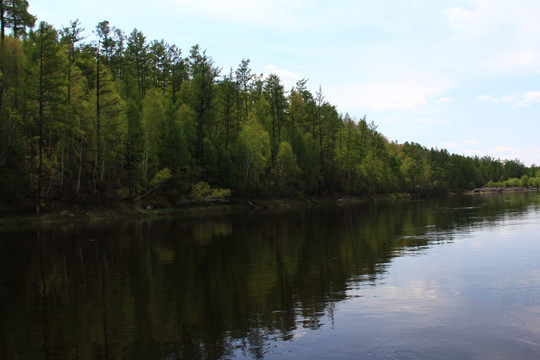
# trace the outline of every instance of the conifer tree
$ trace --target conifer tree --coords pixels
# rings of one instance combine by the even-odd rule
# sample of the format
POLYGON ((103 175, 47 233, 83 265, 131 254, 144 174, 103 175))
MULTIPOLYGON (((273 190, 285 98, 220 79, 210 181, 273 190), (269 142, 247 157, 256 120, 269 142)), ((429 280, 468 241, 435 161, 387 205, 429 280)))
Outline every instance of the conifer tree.
POLYGON ((215 93, 215 85, 216 79, 219 75, 221 69, 214 66, 214 62, 212 58, 207 55, 205 50, 201 53, 198 45, 194 45, 191 50, 190 57, 191 88, 193 96, 192 101, 192 106, 196 114, 197 120, 197 147, 196 158, 199 162, 199 165, 202 165, 203 155, 204 150, 203 146, 203 142, 205 134, 205 126, 209 119, 208 118, 209 111, 214 99, 215 93))
POLYGON ((49 162, 53 161, 53 132, 59 120, 59 108, 63 99, 61 89, 63 79, 62 72, 62 61, 58 39, 58 33, 52 26, 42 21, 36 31, 31 31, 29 38, 29 64, 28 69, 33 76, 34 82, 28 85, 32 87, 31 95, 37 104, 37 113, 36 124, 38 131, 37 192, 36 212, 39 214, 41 201, 42 197, 43 183, 44 146, 47 145, 48 149, 47 153, 49 162), (49 136, 45 137, 45 130, 49 131, 49 136), (48 144, 44 143, 48 138, 48 144))
POLYGON ((2 47, 3 46, 5 38, 5 29, 8 28, 12 29, 13 35, 15 38, 26 34, 26 28, 32 28, 36 22, 36 17, 28 12, 28 8, 29 4, 27 0, 0 0, 0 33, 2 47))

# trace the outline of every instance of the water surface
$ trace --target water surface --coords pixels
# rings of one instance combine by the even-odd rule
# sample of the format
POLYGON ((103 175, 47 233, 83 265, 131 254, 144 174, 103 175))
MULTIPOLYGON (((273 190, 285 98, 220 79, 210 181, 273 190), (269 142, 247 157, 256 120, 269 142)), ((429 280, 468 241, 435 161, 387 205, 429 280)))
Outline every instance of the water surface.
POLYGON ((440 359, 539 359, 540 351, 540 195, 515 194, 413 202, 375 203, 360 205, 249 212, 219 216, 45 226, 38 229, 4 229, 0 235, 0 359, 440 359))

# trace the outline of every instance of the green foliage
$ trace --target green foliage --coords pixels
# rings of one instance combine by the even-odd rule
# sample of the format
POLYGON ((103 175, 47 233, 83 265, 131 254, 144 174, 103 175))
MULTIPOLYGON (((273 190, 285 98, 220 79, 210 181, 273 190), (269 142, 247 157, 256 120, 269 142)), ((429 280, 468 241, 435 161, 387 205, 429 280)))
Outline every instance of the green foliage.
POLYGON ((132 196, 135 196, 138 188, 142 185, 143 179, 143 171, 142 167, 144 143, 143 131, 141 121, 141 113, 139 105, 135 99, 129 99, 127 103, 127 109, 126 113, 127 121, 127 126, 126 147, 125 154, 126 160, 127 180, 132 196))
POLYGON ((142 128, 144 141, 143 164, 143 171, 145 179, 149 179, 157 170, 160 166, 158 152, 159 154, 160 128, 165 125, 166 111, 166 99, 161 91, 155 88, 148 91, 142 103, 142 128))
POLYGON ((248 122, 243 125, 238 138, 237 147, 237 152, 238 156, 241 160, 241 168, 243 176, 243 180, 242 191, 245 191, 247 185, 254 185, 259 183, 261 173, 265 170, 270 152, 270 141, 268 133, 264 129, 261 123, 257 121, 254 115, 250 114, 248 122))
POLYGON ((539 186, 540 170, 534 166, 528 168, 519 161, 461 156, 411 143, 390 143, 365 116, 359 119, 340 114, 335 106, 325 101, 321 87, 314 96, 307 87, 307 79, 301 80, 288 92, 277 75, 261 76, 252 72, 246 59, 224 76, 209 55, 196 44, 185 58, 180 49, 161 40, 150 41, 136 28, 127 35, 104 20, 96 26, 95 38, 85 43, 78 20, 60 31, 43 22, 24 36, 35 20, 27 11, 26 1, 11 1, 19 7, 7 9, 6 27, 15 35, 3 37, 0 52, 0 85, 2 92, 0 107, 0 191, 5 199, 18 192, 20 200, 46 202, 50 199, 89 199, 95 203, 124 198, 138 199, 154 191, 168 197, 224 198, 232 192, 271 196, 288 196, 328 194, 353 194, 374 196, 381 193, 404 192, 422 195, 464 191, 486 184, 490 186, 539 186))
POLYGON ((155 187, 159 186, 167 181, 172 177, 170 169, 166 168, 162 169, 158 172, 156 174, 150 182, 151 186, 155 187))
POLYGON ((14 37, 25 36, 27 27, 33 27, 37 18, 28 12, 29 4, 27 0, 4 0, 2 6, 2 30, 1 28, 2 44, 3 44, 5 33, 5 28, 11 28, 14 37))
POLYGON ((290 144, 286 141, 282 141, 279 146, 276 158, 275 172, 277 177, 277 181, 279 185, 279 193, 290 193, 293 189, 294 183, 297 182, 301 174, 301 170, 297 164, 297 160, 290 144))
POLYGON ((511 178, 506 181, 505 182, 505 186, 508 187, 516 187, 521 186, 521 182, 520 179, 516 178, 511 178))
POLYGON ((193 185, 192 190, 190 194, 190 197, 195 200, 221 200, 229 198, 231 195, 231 189, 215 188, 216 189, 211 188, 209 184, 205 182, 200 182, 193 185))
POLYGON ((533 177, 535 178, 530 178, 528 184, 529 187, 534 187, 539 188, 540 186, 540 177, 533 177))

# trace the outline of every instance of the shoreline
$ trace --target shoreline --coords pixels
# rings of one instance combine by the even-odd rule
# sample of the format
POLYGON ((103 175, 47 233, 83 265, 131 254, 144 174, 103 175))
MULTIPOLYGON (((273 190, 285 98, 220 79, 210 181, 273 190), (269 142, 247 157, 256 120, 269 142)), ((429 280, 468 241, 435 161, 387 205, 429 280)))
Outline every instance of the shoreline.
MULTIPOLYGON (((235 211, 259 211, 300 207, 339 205, 347 205, 383 201, 408 201, 427 198, 425 197, 417 197, 407 193, 370 196, 348 196, 340 195, 302 197, 304 198, 269 198, 265 199, 249 198, 232 198, 228 200, 215 200, 211 199, 179 201, 174 205, 160 207, 146 206, 134 203, 124 202, 117 202, 107 205, 69 204, 61 202, 49 205, 39 217, 28 208, 24 210, 16 209, 0 214, 0 228, 23 226, 33 226, 59 223, 57 224, 90 221, 115 221, 123 219, 136 219, 155 218, 167 216, 181 217, 200 216, 229 213, 235 211)), ((497 187, 495 188, 478 188, 462 194, 465 195, 482 195, 508 193, 517 193, 538 192, 538 188, 515 187, 503 188, 497 187)), ((438 196, 427 196, 432 199, 438 196)), ((447 196, 457 195, 451 193, 447 196)))
POLYGON ((320 206, 354 204, 366 202, 381 201, 412 200, 411 194, 389 194, 372 197, 364 196, 328 196, 310 197, 290 199, 284 198, 267 199, 235 198, 228 200, 193 200, 177 202, 176 206, 156 207, 148 206, 144 207, 133 203, 119 202, 108 205, 89 205, 57 203, 45 208, 41 215, 34 214, 30 209, 22 210, 13 210, 0 215, 0 228, 15 226, 27 226, 60 223, 66 223, 86 221, 103 221, 171 216, 201 216, 213 214, 224 214, 236 211, 262 211, 272 209, 280 209, 310 206, 320 206))
POLYGON ((516 192, 537 192, 540 190, 536 187, 524 187, 521 186, 517 187, 492 187, 478 188, 474 189, 469 193, 474 194, 486 194, 516 192))

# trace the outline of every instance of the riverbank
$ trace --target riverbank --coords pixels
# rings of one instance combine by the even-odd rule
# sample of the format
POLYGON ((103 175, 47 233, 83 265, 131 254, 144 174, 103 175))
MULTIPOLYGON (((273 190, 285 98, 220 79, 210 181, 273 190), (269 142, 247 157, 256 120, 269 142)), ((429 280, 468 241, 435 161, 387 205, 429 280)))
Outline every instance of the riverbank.
POLYGON ((210 214, 223 214, 235 211, 260 211, 270 209, 274 209, 313 206, 343 205, 374 201, 408 200, 413 197, 409 194, 388 194, 374 197, 365 196, 361 197, 355 196, 331 196, 305 197, 292 199, 288 198, 269 198, 265 199, 241 198, 234 198, 227 200, 189 200, 179 201, 173 205, 156 207, 152 205, 144 205, 127 202, 118 202, 107 205, 94 205, 59 203, 55 203, 43 208, 39 216, 32 212, 31 208, 10 210, 5 208, 0 216, 0 227, 5 226, 33 225, 55 223, 89 221, 104 221, 124 219, 171 216, 200 216, 210 214))
POLYGON ((0 227, 5 226, 32 225, 55 223, 90 221, 105 221, 134 218, 185 215, 200 213, 225 213, 231 211, 232 208, 239 205, 228 203, 204 203, 192 204, 179 207, 170 207, 162 208, 144 207, 137 204, 120 202, 112 204, 100 206, 90 205, 84 205, 56 204, 45 209, 44 208, 39 216, 30 210, 20 210, 10 212, 0 215, 0 227))
POLYGON ((514 192, 527 192, 532 191, 536 192, 539 191, 538 187, 486 187, 482 188, 476 188, 470 192, 474 194, 491 193, 514 192))
MULTIPOLYGON (((310 196, 295 198, 251 198, 237 197, 224 200, 219 199, 185 200, 178 201, 174 204, 167 202, 158 202, 142 204, 124 201, 120 201, 105 205, 94 205, 82 203, 76 204, 64 202, 51 203, 42 208, 41 215, 36 215, 30 205, 15 207, 0 205, 0 227, 25 226, 33 226, 43 224, 85 222, 117 221, 123 219, 131 219, 173 216, 173 217, 202 216, 245 211, 249 212, 281 209, 320 206, 347 205, 383 201, 405 201, 422 198, 431 198, 437 196, 415 196, 405 193, 371 196, 346 196, 342 195, 310 196)), ((474 195, 529 192, 538 192, 538 188, 516 187, 487 187, 473 190, 463 194, 474 195)), ((447 194, 451 196, 458 194, 447 194)))

